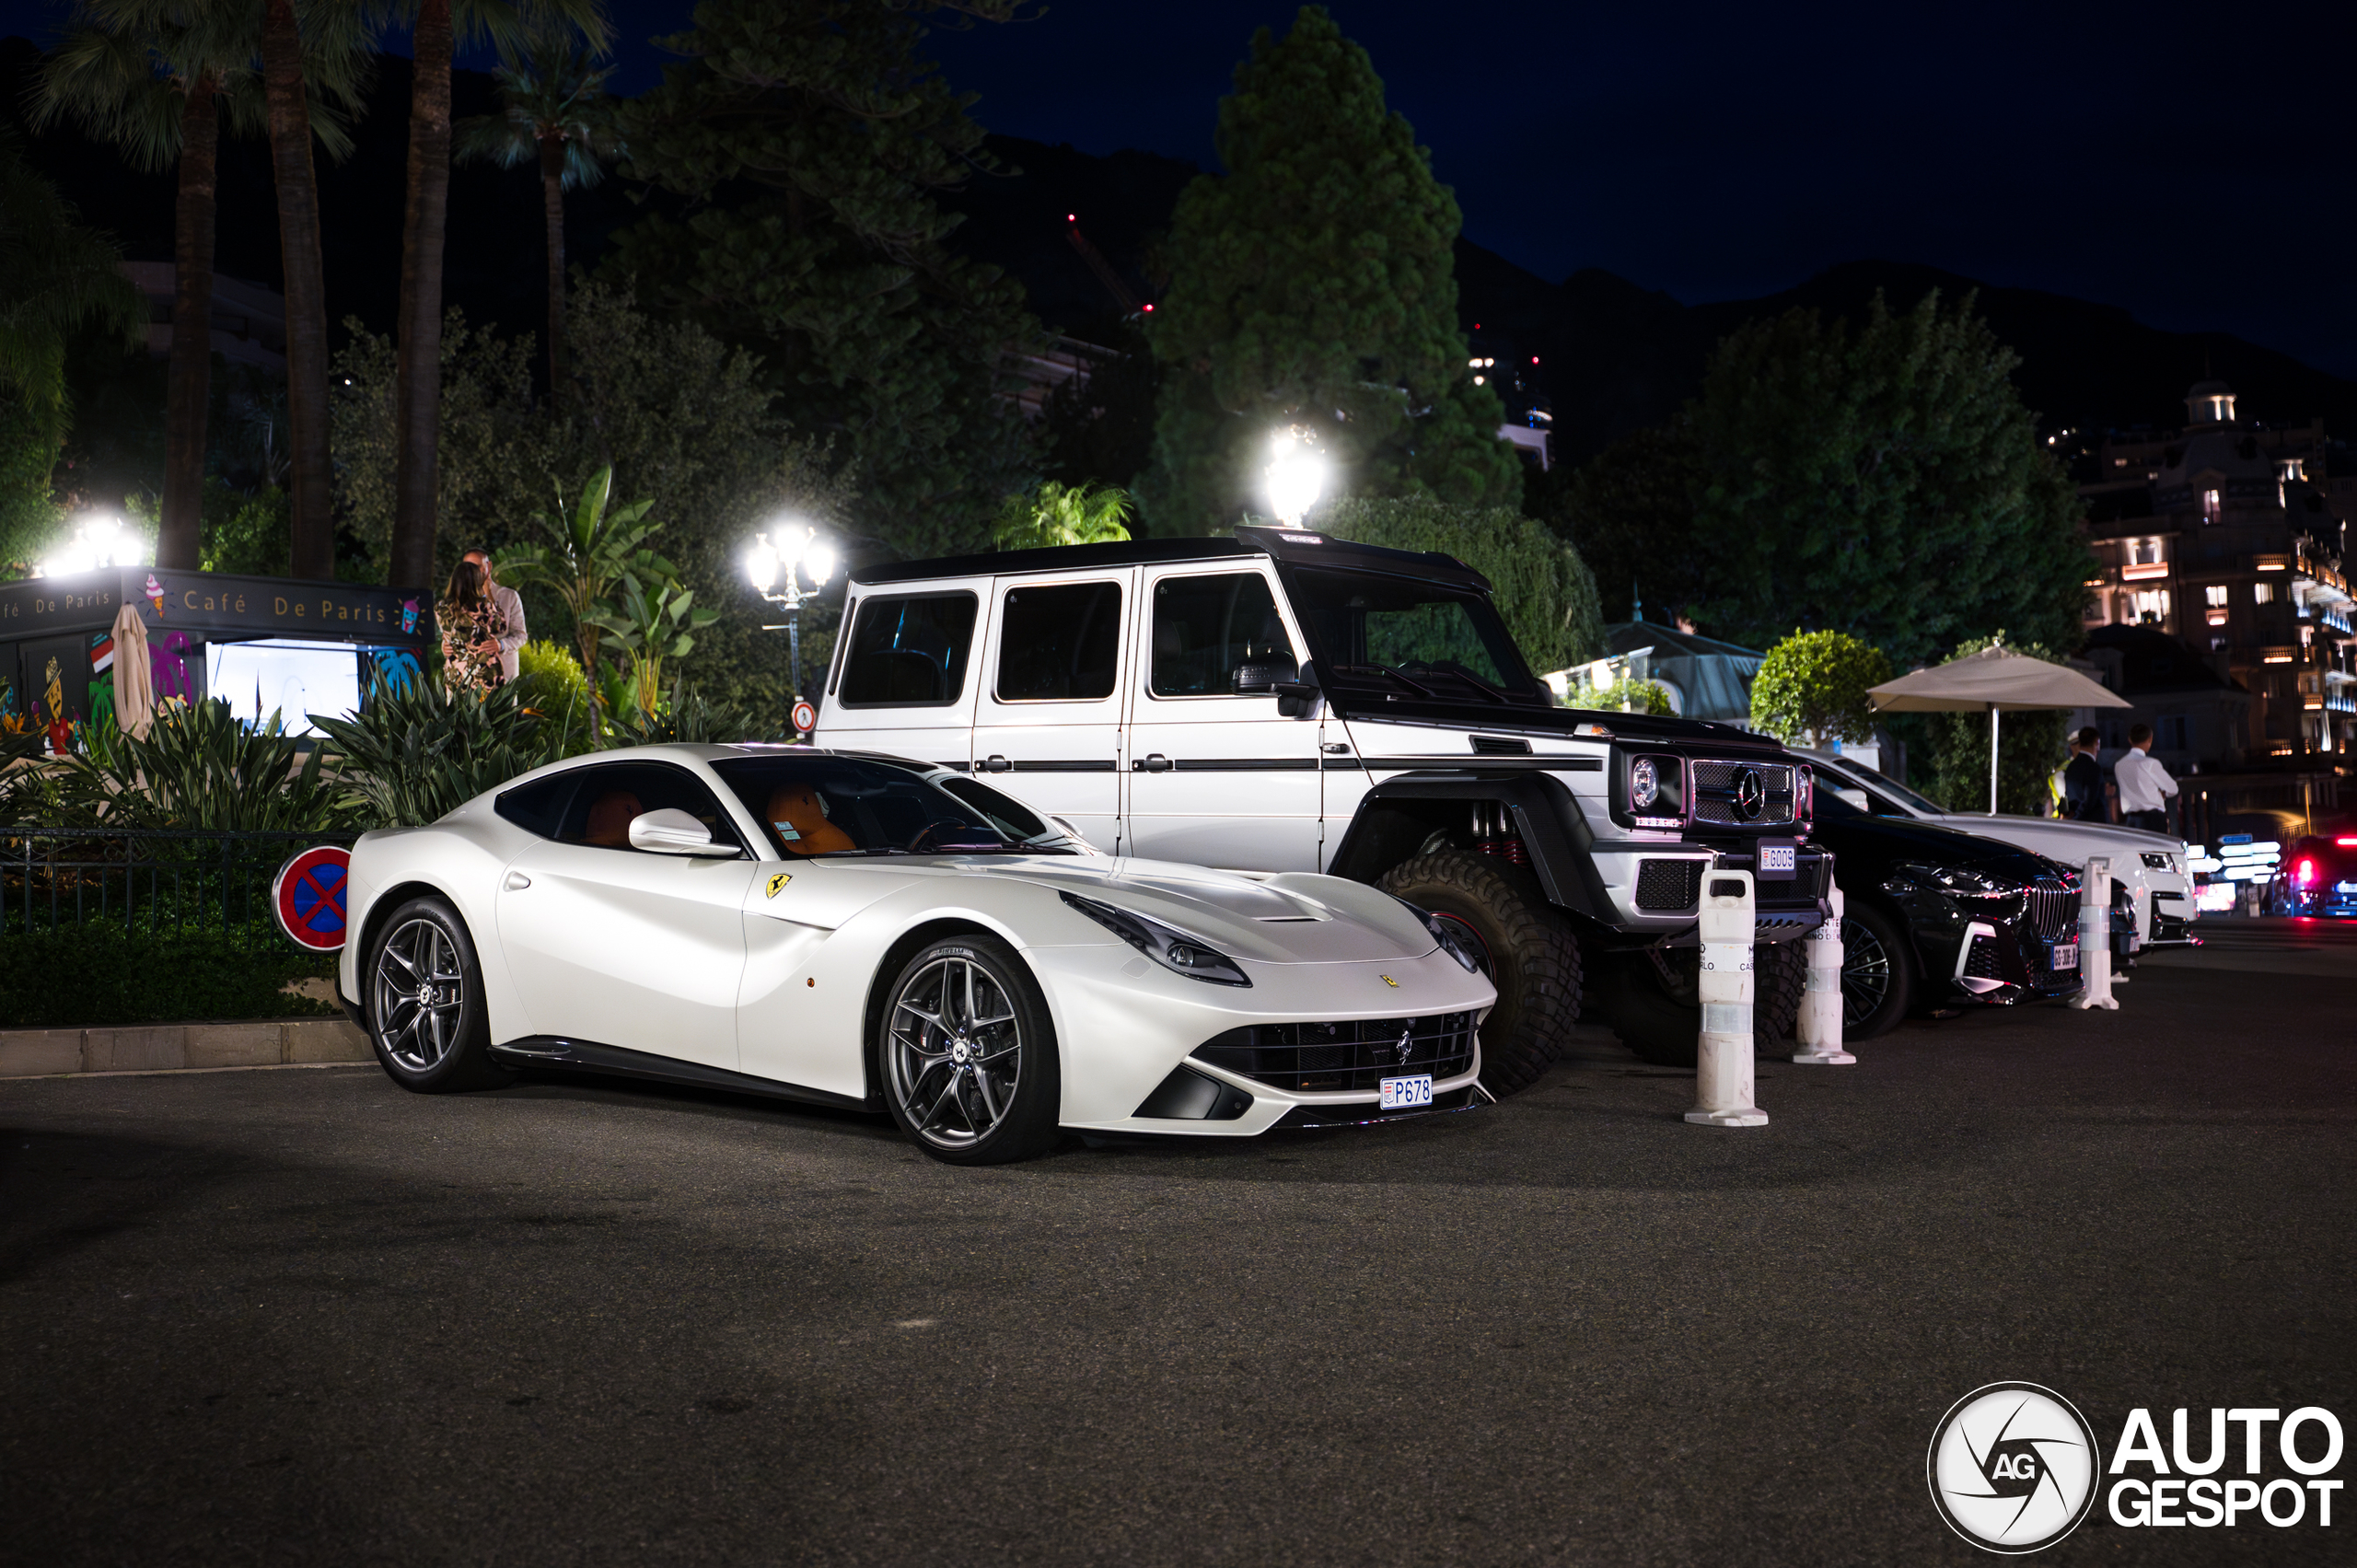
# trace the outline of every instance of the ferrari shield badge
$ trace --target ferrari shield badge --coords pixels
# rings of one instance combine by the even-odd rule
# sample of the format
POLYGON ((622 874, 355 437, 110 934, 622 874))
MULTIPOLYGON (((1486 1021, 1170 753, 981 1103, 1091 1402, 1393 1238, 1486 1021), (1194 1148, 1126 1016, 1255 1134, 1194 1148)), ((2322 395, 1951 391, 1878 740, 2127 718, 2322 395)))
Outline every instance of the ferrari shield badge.
POLYGON ((768 879, 766 885, 766 897, 773 899, 778 893, 792 878, 789 873, 781 872, 772 875, 768 879))

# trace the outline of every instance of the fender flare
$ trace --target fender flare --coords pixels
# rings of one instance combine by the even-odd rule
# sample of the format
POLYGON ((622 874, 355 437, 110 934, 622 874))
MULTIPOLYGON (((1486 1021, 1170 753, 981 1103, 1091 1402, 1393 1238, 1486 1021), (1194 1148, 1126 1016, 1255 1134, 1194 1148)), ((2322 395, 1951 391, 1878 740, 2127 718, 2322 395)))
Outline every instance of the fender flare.
POLYGON ((1596 838, 1572 789, 1551 773, 1534 770, 1505 773, 1466 768, 1408 771, 1372 785, 1359 802, 1351 823, 1329 863, 1329 874, 1371 884, 1387 867, 1376 866, 1372 833, 1363 830, 1369 810, 1387 802, 1498 802, 1511 809, 1517 833, 1529 852, 1531 866, 1548 900, 1558 907, 1607 925, 1613 924, 1612 905, 1591 857, 1596 838))

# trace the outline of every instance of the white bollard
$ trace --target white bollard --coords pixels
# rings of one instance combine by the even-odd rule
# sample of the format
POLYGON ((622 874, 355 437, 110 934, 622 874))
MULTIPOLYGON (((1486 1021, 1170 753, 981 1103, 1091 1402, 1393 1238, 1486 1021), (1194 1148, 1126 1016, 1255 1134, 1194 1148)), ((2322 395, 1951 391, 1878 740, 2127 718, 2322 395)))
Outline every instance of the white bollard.
POLYGON ((2110 964, 2110 919, 2111 880, 2108 857, 2090 857, 2082 877, 2082 900, 2079 923, 2079 960, 2083 981, 2082 991, 2068 1005, 2076 1009, 2100 1008, 2116 1010, 2119 1005, 2112 993, 2110 964))
POLYGON ((1841 930, 1844 897, 1837 884, 1830 892, 1831 916, 1805 941, 1808 968, 1795 1028, 1796 1050, 1791 1060, 1803 1064, 1855 1064, 1857 1058, 1843 1048, 1844 1005, 1840 981, 1843 955, 1841 930))
POLYGON ((1748 871, 1713 871, 1705 873, 1700 930, 1701 943, 1699 990, 1702 1016, 1698 1042, 1698 1104, 1685 1115, 1686 1121, 1718 1126, 1766 1125, 1769 1118, 1754 1105, 1754 1043, 1753 1035, 1755 901, 1753 877, 1748 871))

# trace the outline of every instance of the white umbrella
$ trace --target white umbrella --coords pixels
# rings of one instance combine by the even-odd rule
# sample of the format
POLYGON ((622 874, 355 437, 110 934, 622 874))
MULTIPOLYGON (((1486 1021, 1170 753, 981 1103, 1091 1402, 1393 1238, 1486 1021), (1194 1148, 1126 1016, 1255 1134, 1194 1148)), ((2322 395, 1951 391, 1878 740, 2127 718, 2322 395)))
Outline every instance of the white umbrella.
POLYGON ((2044 711, 2102 707, 2121 708, 2133 705, 2098 683, 2064 666, 2014 653, 1995 645, 1951 663, 1922 668, 1868 690, 1876 708, 1889 712, 1970 711, 1987 708, 1991 732, 1990 812, 1997 812, 1999 714, 2003 711, 2044 711))
POLYGON ((144 621, 135 606, 127 602, 121 608, 112 628, 116 721, 122 731, 144 741, 153 722, 155 704, 151 668, 151 653, 144 621))

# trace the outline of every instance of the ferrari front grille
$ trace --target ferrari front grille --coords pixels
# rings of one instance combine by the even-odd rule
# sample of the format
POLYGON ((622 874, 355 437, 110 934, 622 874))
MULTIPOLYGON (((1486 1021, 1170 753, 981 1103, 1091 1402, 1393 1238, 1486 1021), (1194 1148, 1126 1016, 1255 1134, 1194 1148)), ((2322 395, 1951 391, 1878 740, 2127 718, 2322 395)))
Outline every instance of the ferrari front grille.
POLYGON ((1312 1092, 1375 1091, 1384 1077, 1429 1073, 1437 1081, 1469 1071, 1474 1049, 1474 1014, 1460 1012, 1420 1017, 1357 1020, 1341 1022, 1247 1026, 1220 1034, 1195 1050, 1192 1058, 1280 1089, 1312 1092))

